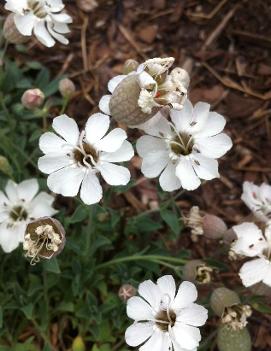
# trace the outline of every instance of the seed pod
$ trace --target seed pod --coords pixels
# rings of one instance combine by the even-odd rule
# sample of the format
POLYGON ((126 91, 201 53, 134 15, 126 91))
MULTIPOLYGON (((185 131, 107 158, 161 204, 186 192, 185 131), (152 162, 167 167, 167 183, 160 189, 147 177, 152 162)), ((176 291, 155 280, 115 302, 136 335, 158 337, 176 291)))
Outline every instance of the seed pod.
POLYGON ((20 33, 17 28, 14 21, 14 14, 9 14, 6 19, 3 28, 3 32, 5 39, 9 42, 13 44, 21 44, 25 43, 29 40, 29 36, 25 36, 20 33))
POLYGON ((251 290, 253 294, 261 296, 265 296, 266 297, 271 298, 271 287, 264 284, 265 283, 260 282, 260 283, 254 285, 250 287, 250 291, 251 290))
POLYGON ((122 301, 126 302, 128 299, 134 296, 135 296, 137 291, 135 287, 130 284, 125 284, 121 286, 119 290, 118 295, 122 301))
POLYGON ((227 227, 225 223, 222 219, 217 216, 208 213, 203 216, 202 221, 202 225, 205 238, 206 237, 210 239, 219 239, 223 237, 223 235, 227 229, 227 227))
POLYGON ((235 305, 240 304, 240 299, 238 295, 238 294, 231 290, 224 287, 222 287, 214 290, 211 296, 210 303, 211 307, 215 313, 218 317, 222 317, 223 314, 226 308, 235 305))
POLYGON ((226 325, 221 325, 218 330, 217 339, 217 344, 219 351, 251 351, 252 347, 251 338, 250 334, 247 328, 243 328, 242 330, 233 330, 229 327, 226 325))
POLYGON ((63 227, 59 221, 53 218, 49 217, 43 217, 29 223, 26 228, 23 247, 26 252, 24 256, 31 258, 31 264, 34 264, 40 261, 40 258, 49 259, 61 253, 65 245, 65 231, 63 227))
POLYGON ((231 245, 234 241, 235 239, 236 241, 237 237, 233 229, 231 228, 227 230, 223 233, 223 242, 228 245, 231 245))
POLYGON ((132 126, 140 124, 145 122, 155 115, 158 112, 159 108, 153 108, 152 113, 148 114, 144 113, 139 106, 138 103, 139 96, 141 89, 138 83, 137 75, 133 74, 128 76, 120 82, 114 91, 110 100, 109 106, 112 117, 117 121, 124 124, 132 126))
POLYGON ((211 282, 213 269, 207 265, 204 261, 200 260, 189 260, 185 265, 183 269, 183 279, 198 284, 207 284, 211 282))
POLYGON ((72 351, 86 351, 86 347, 84 341, 82 337, 78 335, 73 341, 72 346, 72 351))
POLYGON ((137 70, 136 69, 138 68, 139 64, 136 60, 132 59, 127 59, 125 63, 123 69, 123 74, 127 75, 132 72, 137 70))
POLYGON ((60 80, 59 85, 59 91, 64 98, 68 98, 72 97, 76 90, 76 88, 72 80, 71 80, 67 78, 63 78, 65 79, 60 80))
POLYGON ((24 107, 30 110, 33 110, 42 106, 43 103, 45 98, 44 93, 39 89, 29 89, 25 91, 21 99, 21 102, 24 107))

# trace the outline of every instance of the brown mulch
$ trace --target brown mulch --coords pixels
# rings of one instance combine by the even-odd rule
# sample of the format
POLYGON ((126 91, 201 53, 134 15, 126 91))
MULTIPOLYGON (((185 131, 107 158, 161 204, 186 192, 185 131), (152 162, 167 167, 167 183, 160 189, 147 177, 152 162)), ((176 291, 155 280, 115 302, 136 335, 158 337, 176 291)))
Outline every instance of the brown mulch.
MULTIPOLYGON (((182 209, 187 209, 193 204, 197 204, 202 208, 223 218, 229 226, 235 224, 249 212, 240 199, 243 180, 249 180, 258 183, 271 181, 271 131, 270 127, 271 105, 271 0, 246 1, 224 0, 155 0, 143 1, 137 0, 109 1, 101 0, 98 7, 88 13, 79 10, 74 1, 67 1, 69 11, 74 18, 70 45, 66 47, 58 45, 52 49, 45 48, 35 41, 30 43, 28 55, 16 54, 16 60, 36 59, 50 68, 55 75, 66 74, 75 81, 78 91, 68 108, 67 114, 83 123, 90 114, 97 111, 97 104, 101 96, 106 93, 109 78, 121 72, 124 61, 130 57, 141 61, 145 59, 160 56, 173 56, 176 60, 176 65, 192 68, 190 96, 192 101, 203 100, 209 102, 216 111, 224 115, 228 121, 226 131, 233 139, 234 147, 223 159, 220 163, 221 178, 204 184, 197 191, 187 194, 181 198, 179 203, 182 209)), ((140 161, 135 157, 131 170, 138 180, 138 186, 132 189, 121 201, 127 206, 132 206, 134 214, 148 208, 157 201, 154 182, 144 180, 138 170, 140 161)), ((256 315, 252 318, 254 350, 271 350, 270 327, 270 316, 256 315)), ((203 257, 211 249, 213 244, 203 243, 193 244, 189 242, 196 254, 203 257)), ((233 277, 225 275, 225 282, 231 283, 233 277)), ((15 53, 10 47, 10 54, 15 53)))

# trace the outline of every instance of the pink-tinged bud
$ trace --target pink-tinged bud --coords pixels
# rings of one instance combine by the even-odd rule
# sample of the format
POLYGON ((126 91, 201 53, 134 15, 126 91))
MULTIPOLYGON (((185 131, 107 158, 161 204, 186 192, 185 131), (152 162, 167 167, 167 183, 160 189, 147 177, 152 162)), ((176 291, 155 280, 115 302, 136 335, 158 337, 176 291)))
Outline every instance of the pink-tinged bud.
POLYGON ((126 302, 128 299, 136 295, 137 290, 136 289, 136 288, 129 284, 125 284, 121 286, 119 290, 118 295, 122 301, 126 302))
POLYGON ((76 90, 76 88, 74 84, 70 79, 66 78, 60 80, 59 85, 59 91, 64 98, 69 98, 73 96, 76 90))
POLYGON ((33 110, 37 108, 41 107, 44 101, 45 97, 43 93, 40 89, 30 89, 25 91, 21 99, 21 102, 24 107, 30 110, 33 110))
POLYGON ((3 30, 3 34, 6 40, 11 43, 14 44, 21 44, 26 43, 29 39, 29 37, 21 34, 16 27, 14 20, 14 14, 9 14, 6 19, 4 23, 3 30))
POLYGON ((227 229, 227 227, 225 223, 222 219, 217 216, 208 213, 203 216, 202 223, 203 230, 204 234, 204 236, 210 239, 220 239, 224 236, 223 235, 227 229))

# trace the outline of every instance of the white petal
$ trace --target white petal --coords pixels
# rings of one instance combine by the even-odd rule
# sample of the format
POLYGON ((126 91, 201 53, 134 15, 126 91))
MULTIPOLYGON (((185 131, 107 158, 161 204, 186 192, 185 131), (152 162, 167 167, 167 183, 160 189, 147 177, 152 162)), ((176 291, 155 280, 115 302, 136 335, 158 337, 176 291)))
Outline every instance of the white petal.
POLYGON ((170 275, 167 275, 163 276, 157 280, 157 284, 162 294, 168 295, 170 302, 173 302, 176 292, 176 287, 174 278, 170 275))
POLYGON ((24 8, 27 8, 27 0, 6 0, 5 6, 4 7, 5 9, 16 13, 17 12, 22 12, 24 8))
POLYGON ((202 179, 209 180, 220 177, 219 176, 218 169, 218 164, 217 160, 216 160, 202 156, 200 153, 193 153, 191 157, 196 161, 194 162, 193 163, 193 167, 198 177, 202 179))
POLYGON ((266 261, 267 266, 266 273, 263 280, 263 283, 269 286, 270 288, 271 286, 271 265, 270 261, 266 261))
POLYGON ((199 341, 200 343, 201 337, 200 332, 198 328, 180 323, 175 323, 175 324, 172 329, 172 335, 173 333, 175 339, 179 346, 185 349, 190 350, 199 346, 199 341))
POLYGON ((29 201, 31 201, 37 193, 39 188, 38 182, 37 179, 30 179, 24 181, 19 184, 18 185, 17 189, 18 193, 18 197, 22 200, 29 201))
POLYGON ((184 308, 188 306, 196 300, 198 295, 196 287, 193 283, 186 281, 185 281, 181 283, 174 301, 173 303, 174 309, 179 309, 184 308))
POLYGON ((90 205, 96 203, 98 203, 102 198, 103 191, 101 186, 99 180, 96 175, 90 172, 87 172, 83 180, 80 192, 80 196, 82 200, 85 204, 90 205))
POLYGON ((128 169, 122 166, 117 165, 107 162, 99 162, 96 167, 101 173, 102 176, 107 183, 111 185, 126 185, 130 180, 131 175, 128 169))
POLYGON ((121 162, 128 161, 134 156, 134 152, 133 147, 130 142, 129 143, 126 139, 122 144, 120 148, 116 151, 111 153, 112 152, 102 152, 99 157, 101 161, 116 162, 121 162))
POLYGON ((17 189, 18 185, 14 182, 15 181, 9 180, 5 188, 5 192, 9 200, 14 203, 15 202, 17 202, 19 198, 17 189))
POLYGON ((170 111, 170 116, 172 121, 176 127, 177 131, 187 131, 192 120, 193 112, 193 106, 191 102, 187 99, 186 100, 182 110, 178 110, 172 109, 170 111))
POLYGON ((118 150, 121 146, 124 141, 127 137, 126 133, 123 129, 119 128, 115 128, 104 137, 100 140, 94 145, 95 149, 107 152, 114 152, 118 150))
POLYGON ((51 216, 53 215, 58 212, 52 207, 52 205, 55 199, 54 196, 47 194, 49 193, 41 192, 33 199, 31 203, 28 211, 29 213, 29 217, 35 219, 46 216, 51 216))
POLYGON ((128 76, 126 75, 120 75, 113 77, 110 81, 109 79, 108 85, 108 89, 111 94, 113 93, 115 89, 122 80, 128 76))
POLYGON ((177 316, 177 322, 182 322, 182 323, 198 327, 204 325, 208 317, 208 310, 202 306, 194 303, 192 303, 192 304, 185 308, 181 309, 179 314, 177 316))
POLYGON ((96 143, 101 139, 103 138, 109 128, 110 122, 109 116, 105 115, 101 113, 96 113, 89 117, 85 127, 86 135, 86 140, 92 145, 96 143))
POLYGON ((160 290, 159 287, 150 280, 147 280, 145 281, 139 285, 138 289, 138 293, 152 306, 155 311, 158 311, 161 301, 162 295, 163 295, 160 290))
POLYGON ((65 24, 72 23, 72 17, 66 13, 64 12, 56 14, 51 14, 51 18, 52 17, 54 21, 62 23, 67 23, 65 24))
POLYGON ((79 188, 84 177, 84 169, 77 167, 69 166, 71 167, 66 167, 59 170, 49 175, 47 182, 49 189, 55 193, 60 194, 64 196, 75 196, 78 194, 79 188))
POLYGON ((157 83, 152 77, 152 76, 145 71, 143 71, 143 72, 137 75, 137 79, 139 84, 141 88, 143 88, 147 89, 153 86, 157 87, 157 83))
POLYGON ((65 34, 70 33, 70 30, 67 24, 63 23, 54 22, 53 27, 56 32, 61 34, 65 34))
POLYGON ((143 157, 143 158, 150 153, 155 153, 160 151, 164 151, 168 152, 167 150, 167 146, 164 140, 153 137, 152 136, 144 135, 137 140, 136 147, 139 156, 143 157))
POLYGON ((181 157, 176 168, 176 175, 179 179, 183 188, 187 190, 194 190, 199 187, 201 183, 199 178, 196 174, 192 166, 192 161, 188 158, 190 157, 181 157))
POLYGON ((20 223, 11 227, 6 227, 8 226, 4 223, 0 225, 0 245, 2 248, 4 252, 9 253, 18 247, 21 241, 22 243, 26 227, 25 221, 20 223))
POLYGON ((154 331, 153 328, 153 323, 148 322, 150 323, 135 323, 128 327, 125 333, 125 340, 128 345, 134 347, 140 345, 152 335, 154 331))
POLYGON ((52 126, 55 131, 61 136, 69 143, 73 145, 76 145, 78 141, 79 135, 79 131, 77 123, 71 118, 70 118, 66 115, 62 115, 55 118, 54 118, 52 126))
POLYGON ((171 342, 170 337, 165 333, 159 330, 156 330, 148 341, 139 348, 139 351, 166 351, 170 350, 171 342))
POLYGON ((154 319, 153 318, 153 314, 151 306, 145 301, 141 298, 137 296, 135 296, 128 299, 127 304, 127 313, 128 317, 137 321, 141 321, 154 319))
POLYGON ((34 28, 34 33, 38 40, 44 45, 48 47, 50 47, 54 46, 55 42, 55 41, 49 33, 45 25, 45 22, 43 21, 39 21, 35 23, 34 28))
POLYGON ((252 223, 244 222, 244 223, 232 227, 238 238, 236 242, 232 245, 232 249, 238 254, 243 255, 250 257, 254 257, 258 255, 268 246, 266 241, 261 230, 260 230, 256 224, 252 223))
POLYGON ((232 141, 230 137, 227 135, 223 133, 217 135, 212 137, 202 138, 195 138, 195 146, 204 156, 212 158, 218 158, 224 155, 227 151, 231 149, 232 145, 232 141))
POLYGON ((14 22, 19 32, 23 35, 27 36, 31 36, 34 25, 36 22, 36 18, 31 11, 30 13, 29 13, 25 15, 15 14, 14 18, 14 22))
POLYGON ((181 187, 181 183, 179 179, 176 175, 176 165, 173 165, 172 161, 171 163, 170 161, 162 173, 159 179, 159 181, 161 188, 165 191, 173 191, 178 189, 181 187))
POLYGON ((71 158, 65 155, 53 154, 48 154, 39 158, 38 163, 38 168, 44 173, 49 174, 54 172, 64 167, 66 167, 74 163, 71 159, 71 158))
POLYGON ((41 136, 39 140, 39 146, 41 150, 44 154, 51 153, 61 153, 65 154, 69 149, 66 146, 70 145, 68 143, 54 133, 50 132, 47 132, 42 135, 41 136))
POLYGON ((156 152, 150 153, 143 158, 142 163, 141 170, 145 177, 152 178, 157 177, 164 169, 169 161, 169 156, 167 152, 165 151, 159 151, 161 152, 156 152))
POLYGON ((215 112, 209 112, 208 118, 205 124, 203 129, 198 133, 195 135, 198 137, 208 137, 216 135, 220 133, 221 133, 225 126, 226 122, 225 118, 221 115, 215 112))
POLYGON ((6 196, 1 190, 0 192, 0 206, 4 206, 8 204, 9 202, 9 200, 6 196))
POLYGON ((109 106, 110 100, 112 96, 113 95, 106 95, 102 96, 102 97, 99 102, 99 109, 104 113, 107 115, 111 115, 109 106))
POLYGON ((267 260, 263 258, 258 258, 260 259, 255 259, 251 261, 247 262, 241 267, 240 272, 239 274, 243 284, 246 287, 248 287, 258 283, 264 280, 269 273, 270 275, 270 262, 267 260))
POLYGON ((139 129, 141 129, 147 134, 158 137, 168 137, 172 135, 171 129, 168 121, 159 111, 156 115, 146 122, 142 124, 135 126, 139 129))
POLYGON ((47 25, 48 31, 54 39, 55 39, 59 42, 65 45, 67 45, 69 42, 69 40, 63 35, 59 33, 54 30, 54 24, 50 23, 48 23, 48 27, 47 25))

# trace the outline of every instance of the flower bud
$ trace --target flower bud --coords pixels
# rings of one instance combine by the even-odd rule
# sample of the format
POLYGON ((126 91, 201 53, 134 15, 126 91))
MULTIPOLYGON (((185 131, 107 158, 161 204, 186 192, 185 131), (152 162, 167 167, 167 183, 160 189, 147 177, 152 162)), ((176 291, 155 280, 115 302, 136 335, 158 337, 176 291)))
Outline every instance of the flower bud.
POLYGON ((233 330, 226 325, 223 325, 219 327, 217 337, 217 344, 219 351, 250 351, 252 350, 252 346, 251 337, 247 328, 244 328, 240 330, 233 330))
POLYGON ((236 234, 232 228, 231 228, 227 230, 223 233, 223 242, 228 245, 231 245, 237 238, 236 234))
POLYGON ((12 13, 8 15, 4 23, 3 30, 3 34, 6 40, 11 43, 14 44, 21 44, 25 43, 29 40, 29 36, 25 36, 20 33, 16 27, 14 20, 14 13, 13 15, 12 13))
POLYGON ((222 317, 223 314, 226 308, 231 306, 240 304, 241 302, 239 297, 238 294, 231 290, 224 287, 221 287, 214 290, 211 296, 210 303, 211 307, 215 313, 218 317, 222 317))
POLYGON ((128 74, 134 71, 138 68, 139 64, 136 60, 132 59, 127 59, 125 63, 123 69, 123 74, 127 75, 128 74))
POLYGON ((207 265, 204 261, 200 260, 191 260, 186 263, 183 269, 183 279, 198 284, 207 284, 211 282, 212 278, 213 269, 207 265))
POLYGON ((136 288, 129 284, 125 284, 121 286, 119 290, 118 295, 122 301, 126 302, 127 300, 133 296, 135 296, 137 291, 136 288))
POLYGON ((82 11, 86 12, 90 12, 94 10, 98 5, 98 4, 96 0, 76 0, 77 5, 82 11))
POLYGON ((73 341, 72 346, 72 351, 86 351, 86 347, 84 341, 82 337, 78 335, 73 341))
POLYGON ((59 91, 64 98, 69 98, 73 96, 76 90, 74 83, 70 79, 66 78, 65 78, 61 80, 60 79, 59 86, 59 91))
POLYGON ((61 253, 65 245, 65 231, 63 227, 59 221, 53 218, 49 217, 43 217, 29 223, 26 228, 24 239, 23 248, 26 251, 25 256, 31 258, 31 264, 33 265, 40 261, 41 258, 50 259, 61 253))
POLYGON ((11 176, 12 172, 12 169, 10 164, 7 158, 1 155, 0 156, 0 171, 5 174, 9 176, 11 176))
POLYGON ((25 91, 21 99, 21 102, 24 107, 30 110, 33 110, 42 106, 43 103, 45 98, 44 93, 39 89, 29 89, 25 91))
POLYGON ((210 239, 219 239, 223 237, 223 235, 227 229, 227 227, 225 223, 222 219, 217 216, 208 213, 204 215, 202 225, 205 238, 206 237, 210 239))

